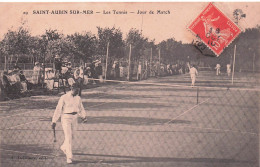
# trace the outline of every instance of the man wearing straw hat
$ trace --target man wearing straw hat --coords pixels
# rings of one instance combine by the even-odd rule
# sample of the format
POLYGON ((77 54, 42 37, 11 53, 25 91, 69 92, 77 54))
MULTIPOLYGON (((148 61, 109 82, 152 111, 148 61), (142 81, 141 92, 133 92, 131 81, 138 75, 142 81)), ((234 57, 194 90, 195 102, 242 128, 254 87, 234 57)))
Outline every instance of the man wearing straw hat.
POLYGON ((61 57, 59 55, 55 55, 54 61, 55 75, 56 76, 58 77, 61 73, 62 68, 62 64, 61 57))
POLYGON ((68 164, 72 163, 72 157, 73 159, 72 150, 72 145, 73 133, 75 136, 75 132, 78 124, 77 120, 78 114, 83 120, 83 122, 86 122, 87 118, 86 117, 86 113, 83 106, 81 98, 78 95, 79 91, 79 87, 78 84, 74 83, 71 87, 71 91, 70 91, 64 95, 63 94, 59 100, 59 101, 53 116, 52 119, 52 128, 55 129, 56 123, 60 116, 61 118, 61 122, 65 137, 64 142, 60 148, 66 155, 67 161, 68 164))

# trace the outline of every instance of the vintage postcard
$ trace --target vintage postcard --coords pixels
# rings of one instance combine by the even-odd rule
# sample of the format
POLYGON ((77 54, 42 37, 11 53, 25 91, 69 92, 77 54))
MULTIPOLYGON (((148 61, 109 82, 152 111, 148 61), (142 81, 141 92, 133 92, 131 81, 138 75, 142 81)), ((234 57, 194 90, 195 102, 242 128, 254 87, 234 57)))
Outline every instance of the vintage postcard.
POLYGON ((176 167, 206 167, 210 166, 247 167, 258 167, 260 150, 259 126, 260 118, 259 110, 260 82, 260 2, 254 2, 0 2, 0 151, 0 167, 19 166, 122 166, 145 167, 151 166, 176 167))

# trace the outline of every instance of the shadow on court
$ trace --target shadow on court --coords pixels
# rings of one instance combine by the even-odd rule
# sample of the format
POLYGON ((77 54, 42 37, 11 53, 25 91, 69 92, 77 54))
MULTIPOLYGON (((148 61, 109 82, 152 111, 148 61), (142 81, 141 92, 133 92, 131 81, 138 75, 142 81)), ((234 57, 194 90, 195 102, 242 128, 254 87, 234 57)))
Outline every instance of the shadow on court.
MULTIPOLYGON (((111 124, 119 124, 132 125, 136 126, 143 125, 149 126, 150 125, 160 125, 165 123, 171 120, 169 119, 160 119, 141 117, 113 117, 109 116, 111 117, 89 117, 88 120, 87 124, 96 124, 100 123, 111 124)), ((183 120, 175 120, 170 123, 171 124, 191 124, 191 121, 183 120)))
MULTIPOLYGON (((164 157, 151 157, 131 156, 125 156, 115 155, 95 154, 89 154, 79 153, 75 153, 75 155, 92 157, 96 157, 103 158, 102 163, 114 164, 123 163, 128 163, 147 162, 165 162, 163 163, 170 162, 200 162, 212 164, 213 163, 225 164, 234 163, 241 163, 252 164, 252 165, 256 163, 256 161, 245 161, 232 159, 228 159, 208 158, 184 158, 164 157)), ((80 164, 89 163, 89 162, 78 160, 73 162, 75 163, 73 164, 80 164)))
MULTIPOLYGON (((137 126, 142 125, 149 126, 157 125, 161 125, 167 122, 172 121, 168 124, 190 124, 193 122, 186 120, 177 120, 171 121, 171 119, 161 119, 142 117, 131 117, 113 116, 105 116, 97 117, 89 116, 88 119, 89 120, 85 123, 83 123, 87 125, 90 124, 115 124, 130 125, 137 126)), ((45 117, 47 118, 42 118, 41 121, 50 122, 51 122, 51 117, 45 117)), ((79 117, 77 122, 82 123, 82 121, 79 117)))

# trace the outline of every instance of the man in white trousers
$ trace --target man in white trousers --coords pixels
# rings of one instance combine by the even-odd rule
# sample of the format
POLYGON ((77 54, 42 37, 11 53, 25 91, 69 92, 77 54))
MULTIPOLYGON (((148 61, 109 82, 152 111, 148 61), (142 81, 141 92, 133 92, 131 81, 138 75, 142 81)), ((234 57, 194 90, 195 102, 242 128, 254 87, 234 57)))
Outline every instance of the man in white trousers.
POLYGON ((231 65, 229 64, 227 64, 227 73, 229 77, 231 74, 231 65))
POLYGON ((198 72, 196 68, 192 65, 190 65, 190 74, 192 82, 191 85, 192 87, 195 86, 196 77, 198 74, 198 72))
POLYGON ((217 64, 215 68, 216 70, 216 74, 217 76, 220 75, 220 71, 221 65, 219 64, 217 64))
POLYGON ((82 101, 79 95, 78 96, 79 92, 80 88, 79 88, 78 84, 74 83, 71 87, 71 91, 68 92, 60 97, 59 101, 53 116, 52 119, 52 128, 55 129, 56 123, 60 116, 61 118, 61 122, 65 137, 64 142, 60 148, 66 155, 67 161, 68 164, 72 163, 72 157, 73 159, 72 150, 72 145, 73 133, 75 136, 75 132, 78 124, 77 120, 78 114, 83 120, 83 122, 86 122, 86 113, 83 106, 82 101))

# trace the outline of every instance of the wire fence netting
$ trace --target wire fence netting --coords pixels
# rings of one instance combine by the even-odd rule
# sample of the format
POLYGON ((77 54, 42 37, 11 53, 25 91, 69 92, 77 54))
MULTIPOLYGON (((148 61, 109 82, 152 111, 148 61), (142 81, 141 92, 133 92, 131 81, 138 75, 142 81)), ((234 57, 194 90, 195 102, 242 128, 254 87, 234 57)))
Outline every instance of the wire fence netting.
MULTIPOLYGON (((191 88, 189 73, 177 76, 153 77, 147 80, 133 82, 108 80, 103 83, 82 90, 81 98, 87 114, 88 121, 84 122, 78 117, 78 128, 72 139, 73 161, 73 166, 163 166, 194 167, 213 166, 220 167, 224 166, 233 167, 257 167, 259 163, 259 85, 258 74, 239 74, 232 85, 229 77, 215 76, 213 71, 202 71, 198 77, 195 86, 191 88)), ((1 166, 66 166, 66 159, 60 148, 64 140, 64 134, 60 121, 57 122, 56 133, 57 142, 53 142, 54 136, 51 126, 51 120, 59 99, 63 92, 56 95, 43 95, 28 97, 1 102, 1 119, 0 123, 1 131, 1 166)))

